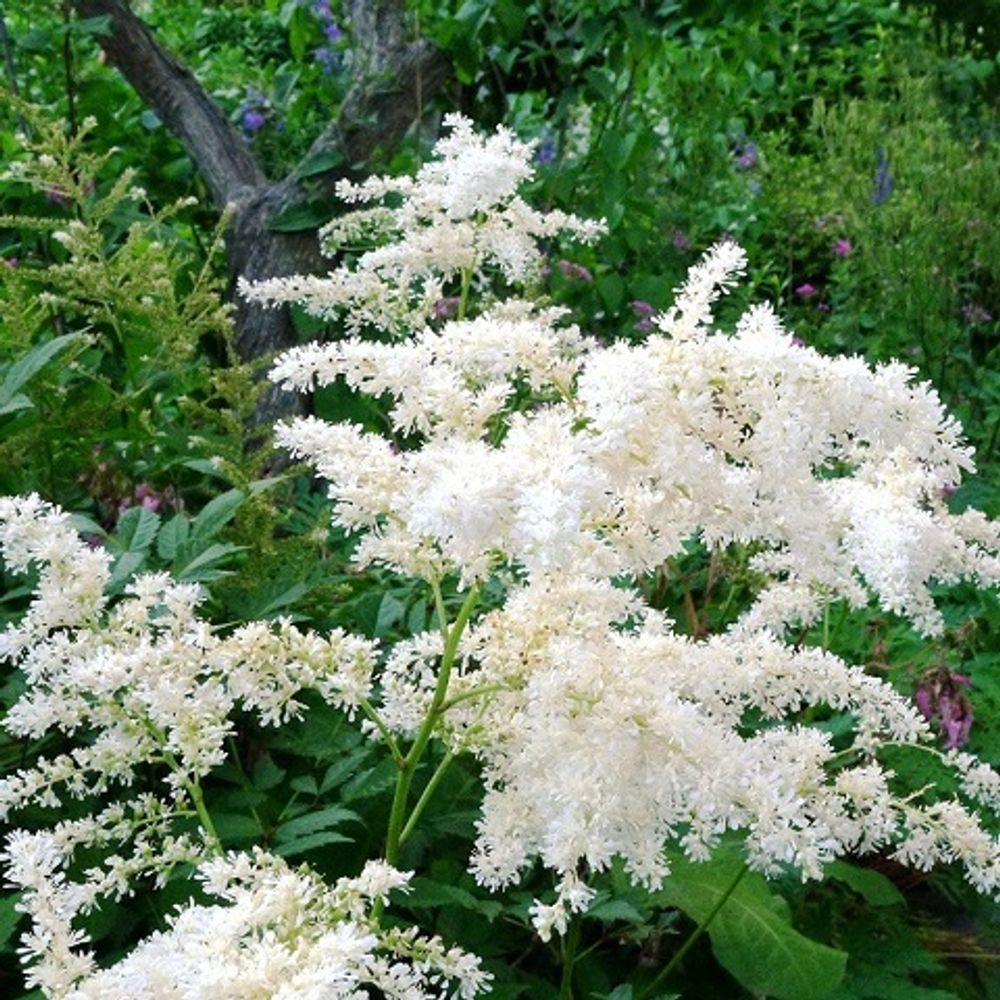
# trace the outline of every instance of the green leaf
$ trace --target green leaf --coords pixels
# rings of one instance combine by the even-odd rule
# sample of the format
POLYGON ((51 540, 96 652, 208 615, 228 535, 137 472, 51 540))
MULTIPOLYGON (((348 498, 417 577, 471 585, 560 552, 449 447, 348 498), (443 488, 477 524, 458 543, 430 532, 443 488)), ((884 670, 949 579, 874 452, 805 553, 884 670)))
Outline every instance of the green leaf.
POLYGON ((592 906, 585 913, 586 917, 608 922, 625 921, 636 924, 642 923, 644 919, 643 914, 634 906, 626 900, 611 898, 592 906))
POLYGON ((0 404, 0 415, 5 415, 34 407, 34 403, 26 396, 22 394, 17 394, 5 403, 0 404))
POLYGON ((160 517, 153 512, 141 506, 128 509, 120 519, 114 536, 110 540, 113 546, 121 551, 136 552, 144 552, 149 548, 159 529, 160 517))
POLYGON ((171 562, 176 557, 179 547, 187 540, 189 532, 189 520, 183 513, 178 513, 163 525, 157 538, 157 552, 161 559, 171 562))
POLYGON ((314 833, 275 844, 273 848, 274 853, 283 857, 297 856, 319 847, 337 843, 353 843, 353 838, 337 832, 328 830, 314 833))
POLYGON ((246 494, 237 489, 232 489, 214 498, 204 507, 194 520, 191 527, 191 536, 193 540, 207 539, 218 533, 220 529, 232 519, 238 509, 246 501, 246 494))
POLYGON ((20 893, 12 893, 0 896, 0 950, 4 949, 8 942, 13 936, 22 915, 15 907, 20 899, 20 893))
POLYGON ((121 553, 113 565, 108 585, 110 590, 116 591, 130 578, 137 573, 144 563, 146 558, 146 552, 129 550, 121 553))
MULTIPOLYGON (((783 1000, 811 1000, 825 996, 834 990, 842 979, 847 959, 846 953, 818 943, 798 933, 787 921, 785 901, 772 894, 765 879, 756 873, 747 872, 708 926, 708 931, 717 960, 749 991, 783 1000)), ((653 897, 660 904, 680 909, 697 922, 704 921, 719 903, 743 868, 742 858, 732 852, 719 852, 709 862, 697 864, 680 857, 671 857, 671 873, 653 897)))
POLYGON ((83 339, 84 335, 80 333, 72 333, 56 337, 34 348, 9 367, 3 380, 0 384, 0 409, 14 402, 16 393, 57 355, 73 343, 83 339))
POLYGON ((860 895, 872 906, 885 906, 898 905, 905 902, 905 898, 892 882, 882 873, 841 861, 834 861, 824 868, 825 875, 843 883, 860 895))
POLYGON ((235 552, 243 551, 245 547, 229 544, 216 543, 210 546, 179 567, 174 567, 174 574, 177 579, 184 581, 203 581, 216 578, 224 572, 220 570, 214 570, 207 568, 212 564, 235 552))
POLYGON ((295 818, 279 826, 275 833, 275 841, 291 840, 305 835, 332 828, 346 822, 361 822, 361 818, 356 812, 338 805, 332 805, 295 818))
POLYGON ((324 150, 307 157, 301 162, 295 172, 297 177, 304 178, 327 172, 343 164, 345 159, 341 152, 334 150, 324 150))
POLYGON ((295 232, 316 229, 331 218, 332 212, 307 203, 291 205, 272 219, 268 227, 272 232, 295 232))
POLYGON ((456 907, 478 912, 491 921, 503 911, 503 904, 495 900, 481 900, 467 890, 455 885, 440 882, 424 877, 417 877, 412 879, 409 886, 410 890, 405 897, 405 902, 408 907, 416 909, 444 907, 456 907))
POLYGON ((213 824, 218 834, 223 843, 254 841, 259 840, 264 831, 254 816, 242 813, 212 813, 213 824))

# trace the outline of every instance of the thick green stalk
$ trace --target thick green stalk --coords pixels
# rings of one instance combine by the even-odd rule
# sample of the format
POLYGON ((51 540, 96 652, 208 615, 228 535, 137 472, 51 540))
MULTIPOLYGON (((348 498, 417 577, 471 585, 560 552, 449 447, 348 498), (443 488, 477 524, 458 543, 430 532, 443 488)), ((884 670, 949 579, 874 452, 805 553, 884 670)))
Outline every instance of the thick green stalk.
POLYGON ((413 778, 427 748, 446 696, 451 672, 457 653, 461 635, 472 614, 479 595, 479 588, 475 584, 469 591, 455 621, 449 629, 441 622, 445 641, 441 664, 431 704, 425 719, 410 750, 399 764, 399 771, 389 820, 386 843, 385 860, 390 864, 396 864, 400 847, 409 793, 413 778))
POLYGON ((562 952, 562 970, 558 1000, 572 1000, 573 996, 572 987, 572 980, 574 968, 580 941, 582 919, 578 916, 571 920, 564 942, 562 952))

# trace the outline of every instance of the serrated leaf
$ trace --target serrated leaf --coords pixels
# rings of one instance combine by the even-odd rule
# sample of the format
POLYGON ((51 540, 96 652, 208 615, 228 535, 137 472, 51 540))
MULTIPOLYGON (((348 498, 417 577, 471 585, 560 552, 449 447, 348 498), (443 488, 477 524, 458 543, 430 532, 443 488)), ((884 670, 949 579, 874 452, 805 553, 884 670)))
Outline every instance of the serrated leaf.
POLYGON ((338 843, 354 843, 353 838, 334 831, 326 830, 274 844, 272 849, 275 854, 284 857, 293 857, 322 846, 338 843))
POLYGON ((319 790, 317 782, 314 776, 310 775, 299 775, 289 781, 289 786, 295 791, 305 794, 314 796, 318 794, 319 790))
POLYGON ((361 817, 355 812, 338 805, 332 805, 295 818, 279 826, 275 833, 275 841, 293 839, 322 830, 326 830, 347 822, 361 822, 361 817))
POLYGON ((144 552, 149 548, 159 529, 160 519, 158 515, 142 506, 129 508, 121 517, 115 532, 110 541, 114 548, 131 552, 144 552))
POLYGON ((191 536, 193 540, 204 540, 213 536, 226 524, 233 518, 236 512, 246 499, 246 494, 237 489, 232 489, 214 498, 205 506, 193 521, 191 527, 191 536))
POLYGON ((179 548, 187 540, 189 532, 189 520, 183 513, 178 513, 164 524, 157 537, 157 552, 161 559, 168 561, 174 561, 179 548))
MULTIPOLYGON (((751 992, 786 1000, 817 1000, 835 990, 844 975, 847 954, 814 941, 797 932, 787 921, 784 901, 772 894, 765 879, 756 873, 746 872, 707 927, 713 949, 720 964, 751 992)), ((653 896, 658 903, 680 909, 697 922, 705 920, 722 900, 743 868, 743 862, 736 854, 720 852, 709 861, 697 864, 679 856, 671 858, 671 873, 653 896)))
MULTIPOLYGON (((174 570, 176 578, 183 581, 207 580, 205 568, 225 557, 236 552, 243 551, 246 547, 229 544, 214 543, 192 558, 189 562, 174 570)), ((215 576, 221 575, 221 571, 215 571, 215 576)))
POLYGON ((120 554, 114 563, 108 585, 109 589, 116 590, 130 578, 138 572, 145 562, 146 556, 145 551, 128 550, 120 554))

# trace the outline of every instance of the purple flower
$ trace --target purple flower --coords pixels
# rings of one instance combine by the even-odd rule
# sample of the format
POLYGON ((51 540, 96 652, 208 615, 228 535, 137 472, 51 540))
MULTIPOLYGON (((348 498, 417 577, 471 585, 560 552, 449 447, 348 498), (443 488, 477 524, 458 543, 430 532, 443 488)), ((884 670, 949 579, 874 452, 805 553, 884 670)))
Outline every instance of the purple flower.
POLYGON ((751 142, 744 142, 739 145, 735 151, 736 163, 737 168, 743 171, 751 170, 758 162, 758 151, 755 143, 751 142))
POLYGON ((344 33, 340 26, 335 22, 330 22, 324 29, 324 33, 326 37, 330 42, 334 42, 338 41, 343 37, 344 33))
POLYGON ((60 207, 65 207, 67 203, 67 199, 64 192, 60 189, 55 187, 47 187, 44 192, 47 201, 60 207))
POLYGON ((460 297, 445 297, 440 299, 434 304, 432 312, 434 317, 440 319, 446 319, 450 318, 456 314, 460 301, 460 297))
POLYGON ((884 147, 879 146, 876 151, 876 170, 871 198, 872 203, 877 206, 882 204, 892 195, 894 184, 890 171, 889 162, 884 147))
POLYGON ((552 163, 556 158, 556 144, 555 139, 551 132, 546 132, 537 150, 534 155, 535 162, 544 165, 552 163))
POLYGON ((951 672, 944 667, 928 670, 923 676, 914 697, 918 709, 927 721, 937 721, 947 749, 955 749, 968 741, 974 716, 972 704, 963 690, 971 685, 971 679, 965 675, 951 672))
POLYGON ((653 305, 643 300, 634 300, 629 304, 636 316, 637 320, 633 328, 636 332, 650 332, 653 328, 653 324, 651 318, 657 310, 653 305))
POLYGON ((992 322, 993 317, 991 313, 980 305, 973 303, 968 303, 962 307, 962 317, 969 325, 992 322))
POLYGON ((340 52, 329 45, 316 48, 313 52, 313 58, 315 62, 319 64, 324 74, 329 75, 339 70, 342 62, 342 57, 340 52))
POLYGON ((796 295, 803 299, 807 299, 811 298, 817 294, 817 288, 810 283, 806 282, 795 288, 794 293, 796 295))
POLYGON ((257 109, 249 109, 244 112, 241 119, 244 130, 248 133, 254 133, 260 130, 266 123, 266 116, 257 109))
POLYGON ((315 0, 311 6, 311 10, 316 17, 322 20, 329 20, 333 17, 330 5, 330 0, 315 0))
POLYGON ((588 268, 564 259, 561 259, 557 262, 557 266, 567 280, 577 280, 586 282, 590 282, 594 279, 588 268))
POLYGON ((681 228, 675 227, 673 231, 671 241, 673 246, 680 251, 690 251, 691 245, 687 235, 681 228))
POLYGON ((16 269, 19 265, 19 258, 15 256, 3 259, 3 265, 11 269, 16 269))
POLYGON ((805 340, 798 336, 793 336, 791 340, 791 344, 796 347, 803 348, 807 346, 805 340))
POLYGON ((833 246, 833 253, 840 258, 845 258, 850 255, 853 249, 852 243, 849 238, 841 238, 836 241, 833 246))

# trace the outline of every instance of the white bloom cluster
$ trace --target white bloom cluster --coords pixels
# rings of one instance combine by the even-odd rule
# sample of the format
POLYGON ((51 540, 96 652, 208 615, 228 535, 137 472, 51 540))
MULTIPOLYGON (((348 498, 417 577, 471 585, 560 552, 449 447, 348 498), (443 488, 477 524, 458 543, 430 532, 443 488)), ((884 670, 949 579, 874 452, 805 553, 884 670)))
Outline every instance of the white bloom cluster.
POLYGON ((323 319, 342 316, 350 333, 368 327, 395 332, 421 325, 441 308, 446 283, 457 276, 496 270, 508 283, 522 283, 536 275, 542 259, 537 242, 565 232, 589 242, 603 231, 604 225, 558 211, 536 212, 517 195, 517 187, 533 175, 533 144, 520 141, 511 131, 502 127, 485 139, 475 133, 469 120, 454 113, 444 119, 451 133, 437 142, 433 159, 413 177, 375 177, 358 184, 343 180, 338 187, 338 195, 347 202, 372 202, 392 195, 400 204, 356 210, 331 222, 320 234, 330 253, 375 241, 380 244, 323 277, 299 276, 276 278, 252 284, 241 281, 240 290, 248 299, 270 305, 295 302, 323 319))
MULTIPOLYGON (((395 429, 422 435, 404 450, 356 426, 305 418, 281 427, 278 440, 329 479, 338 524, 363 533, 355 558, 435 581, 453 571, 466 588, 505 567, 510 576, 505 602, 466 630, 436 730, 453 750, 472 750, 483 762, 487 788, 472 869, 487 886, 507 885, 538 857, 562 879, 555 903, 533 909, 539 933, 563 932, 569 913, 585 908, 592 894, 579 873, 606 868, 617 855, 637 881, 654 886, 667 871, 663 844, 674 839, 692 859, 706 859, 726 831, 744 830, 749 864, 769 875, 790 864, 806 878, 821 878, 825 863, 846 853, 882 850, 912 864, 961 859, 971 882, 987 893, 1000 889, 1000 847, 960 800, 896 795, 876 754, 884 742, 921 746, 930 736, 921 715, 885 683, 821 650, 790 648, 781 640, 787 625, 813 622, 829 600, 876 601, 930 635, 943 626, 929 587, 965 578, 988 586, 1000 580, 1000 530, 977 511, 951 514, 943 497, 972 465, 970 451, 933 390, 899 363, 869 367, 861 358, 828 358, 792 340, 768 306, 751 307, 730 334, 713 330, 712 305, 746 267, 743 250, 726 240, 707 252, 645 343, 602 346, 530 321, 504 327, 493 312, 394 344, 347 343, 299 348, 279 359, 273 379, 299 391, 343 377, 354 389, 392 396, 395 429), (700 641, 681 635, 629 585, 681 554, 692 537, 711 547, 746 546, 762 583, 754 600, 727 634, 700 641), (806 706, 825 706, 855 718, 853 741, 835 746, 829 734, 795 723, 806 706)), ((413 738, 432 707, 441 640, 426 634, 400 644, 386 665, 379 712, 394 731, 413 738)), ((999 778, 989 769, 957 761, 967 797, 996 804, 999 778)), ((387 190, 379 180, 358 193, 367 198, 387 190)), ((495 183, 506 192, 514 174, 500 173, 495 183)), ((455 203, 487 205, 468 194, 455 203)))
POLYGON ((341 524, 372 529, 358 548, 358 557, 420 575, 431 565, 458 570, 465 580, 486 575, 498 552, 530 573, 568 570, 603 577, 644 573, 683 551, 685 541, 699 534, 708 545, 753 544, 760 549, 752 565, 771 581, 742 622, 747 630, 811 620, 831 596, 862 606, 873 592, 886 609, 908 616, 926 633, 942 625, 927 585, 966 577, 988 585, 1000 579, 997 528, 977 512, 950 514, 943 493, 973 465, 958 429, 929 386, 911 384, 912 371, 895 363, 871 369, 859 358, 827 358, 792 341, 768 307, 751 308, 731 335, 709 332, 711 302, 743 264, 742 250, 724 241, 693 270, 676 306, 660 319, 665 333, 638 345, 597 346, 528 320, 513 330, 490 314, 397 345, 348 343, 295 349, 279 361, 274 378, 299 389, 343 375, 355 387, 396 397, 393 420, 401 430, 421 430, 427 439, 419 450, 397 451, 383 438, 350 425, 329 426, 309 417, 281 427, 279 441, 330 479, 341 524), (556 391, 524 405, 515 383, 518 374, 556 391), (509 351, 498 351, 498 337, 511 332, 509 351), (502 435, 495 418, 505 411, 502 435))
POLYGON ((371 903, 384 901, 392 889, 405 889, 410 876, 379 862, 370 862, 356 879, 342 879, 329 887, 307 869, 292 869, 281 859, 258 850, 253 855, 232 854, 202 863, 198 871, 207 891, 224 902, 213 905, 186 905, 169 919, 169 929, 152 935, 111 968, 93 972, 66 995, 68 1000, 244 1000, 253 996, 276 1000, 367 1000, 370 986, 391 1000, 432 1000, 453 996, 468 1000, 487 990, 490 979, 475 957, 456 948, 446 948, 439 938, 396 929, 383 929, 371 912, 371 903))
POLYGON ((9 569, 38 568, 37 590, 25 617, 3 635, 3 658, 19 666, 27 688, 5 717, 3 727, 15 736, 37 739, 53 731, 80 737, 72 751, 45 757, 0 779, 0 822, 28 804, 58 807, 70 799, 87 799, 131 786, 140 768, 146 785, 154 774, 160 782, 158 795, 138 793, 81 821, 63 822, 42 834, 15 833, 7 845, 8 877, 24 891, 21 905, 35 920, 25 948, 39 961, 31 975, 53 996, 78 974, 71 948, 81 940, 71 921, 105 894, 124 894, 140 873, 164 874, 175 864, 205 851, 178 831, 195 811, 199 779, 226 758, 225 740, 233 731, 231 716, 237 707, 256 714, 263 724, 278 724, 301 712, 295 695, 309 688, 350 712, 369 694, 376 650, 371 642, 336 631, 325 637, 301 631, 289 623, 252 622, 222 637, 197 615, 198 587, 173 581, 164 573, 135 577, 122 599, 107 611, 103 589, 109 578, 109 554, 87 547, 70 528, 64 513, 33 497, 0 500, 0 548, 9 569), (75 884, 63 874, 76 849, 86 846, 115 846, 131 841, 129 857, 112 854, 75 884))

